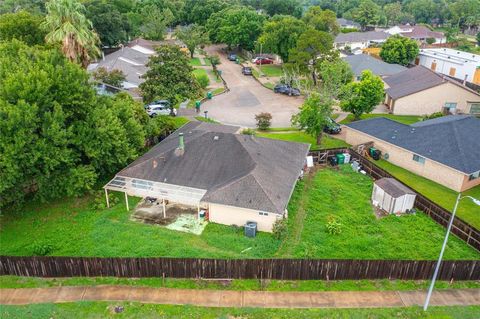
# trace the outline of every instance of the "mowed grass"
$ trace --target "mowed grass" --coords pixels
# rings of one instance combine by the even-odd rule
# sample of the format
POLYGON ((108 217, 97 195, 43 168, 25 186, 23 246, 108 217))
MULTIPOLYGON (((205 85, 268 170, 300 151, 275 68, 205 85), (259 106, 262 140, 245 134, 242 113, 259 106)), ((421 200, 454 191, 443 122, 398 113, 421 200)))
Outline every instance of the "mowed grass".
MULTIPOLYGON (((383 117, 408 125, 413 124, 422 120, 421 116, 402 115, 386 114, 363 114, 360 119, 361 120, 374 118, 379 117, 383 117)), ((354 118, 352 114, 350 114, 343 120, 339 122, 342 124, 346 124, 350 123, 354 121, 354 118)))
POLYGON ((204 59, 205 64, 202 65, 200 59, 197 57, 193 57, 195 58, 191 58, 189 64, 192 66, 211 66, 211 63, 209 59, 204 59))
MULTIPOLYGON (((375 163, 406 184, 410 186, 428 198, 449 211, 452 211, 456 201, 457 193, 451 189, 420 176, 384 160, 380 160, 375 162, 375 163)), ((480 207, 476 205, 469 199, 465 199, 460 202, 457 211, 457 216, 478 229, 480 229, 480 207)), ((480 199, 480 186, 477 186, 463 193, 463 195, 468 195, 478 199, 480 199)))
POLYGON ((259 65, 258 67, 265 76, 270 77, 281 77, 283 74, 283 69, 281 65, 275 65, 269 64, 271 65, 263 65, 260 67, 259 65))
MULTIPOLYGON (((1 218, 0 255, 32 255, 36 245, 52 245, 53 251, 48 255, 63 256, 135 257, 156 257, 161 256, 180 257, 229 258, 270 258, 274 257, 360 259, 436 259, 446 230, 422 213, 400 217, 390 216, 379 220, 375 218, 370 202, 372 179, 354 172, 346 165, 339 170, 329 169, 320 170, 313 178, 298 183, 289 206, 288 235, 282 240, 277 240, 271 234, 260 232, 256 238, 246 238, 241 228, 209 223, 201 236, 170 230, 159 226, 139 223, 129 219, 130 213, 126 211, 123 194, 116 194, 121 202, 111 209, 97 210, 93 208, 93 198, 89 196, 77 199, 65 199, 47 204, 32 202, 16 212, 5 212, 1 218), (333 216, 343 225, 341 234, 331 235, 325 230, 328 217, 333 216)), ((480 254, 452 235, 445 253, 445 259, 479 259, 480 254)), ((130 198, 130 207, 134 207, 139 199, 130 198)))
POLYGON ((357 309, 275 309, 253 308, 224 308, 216 307, 212 308, 187 305, 172 305, 144 304, 133 302, 87 302, 83 302, 34 304, 19 306, 3 305, 0 309, 0 317, 12 319, 21 318, 66 318, 70 319, 99 318, 183 318, 205 318, 209 319, 226 318, 260 319, 269 318, 297 318, 301 319, 322 318, 368 318, 372 319, 381 318, 414 319, 429 318, 456 319, 477 319, 480 311, 480 306, 430 307, 426 313, 420 307, 357 309), (117 305, 123 307, 123 312, 115 313, 114 309, 117 305))
POLYGON ((205 69, 201 68, 198 68, 194 69, 192 73, 193 73, 196 78, 198 78, 200 76, 204 75, 208 77, 207 71, 205 69))
POLYGON ((323 135, 321 145, 316 145, 316 139, 312 136, 303 132, 299 131, 289 132, 273 132, 269 131, 265 132, 261 131, 257 131, 257 136, 262 137, 287 141, 305 143, 311 144, 311 150, 326 149, 332 148, 349 147, 350 145, 345 142, 341 140, 330 137, 325 134, 323 135))
MULTIPOLYGON (((282 254, 297 258, 388 259, 436 259, 440 250, 446 230, 436 223, 426 215, 422 213, 397 217, 392 215, 378 219, 374 215, 370 200, 372 188, 372 178, 352 171, 349 165, 344 165, 339 169, 326 168, 319 171, 311 182, 304 181, 298 184, 289 206, 289 234, 296 234, 295 228, 302 226, 300 238, 290 238, 286 248, 282 244, 282 254), (329 218, 335 218, 341 225, 341 233, 337 235, 332 235, 327 232, 326 224, 329 218), (302 214, 306 212, 302 222, 298 222, 297 214, 302 214), (307 189, 303 192, 298 192, 303 188, 307 189)), ((446 259, 478 259, 480 254, 455 236, 451 236, 445 254, 446 259)))

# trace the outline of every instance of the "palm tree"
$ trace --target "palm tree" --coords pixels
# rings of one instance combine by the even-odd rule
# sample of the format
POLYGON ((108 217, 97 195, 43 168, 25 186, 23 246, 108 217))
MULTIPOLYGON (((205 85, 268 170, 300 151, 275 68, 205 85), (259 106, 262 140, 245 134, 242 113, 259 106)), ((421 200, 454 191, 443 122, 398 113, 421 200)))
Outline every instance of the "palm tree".
POLYGON ((100 51, 97 45, 100 39, 93 29, 91 21, 87 19, 84 13, 86 8, 76 0, 51 0, 46 3, 47 14, 42 25, 45 30, 49 32, 46 36, 46 42, 54 44, 58 43, 62 43, 62 50, 67 59, 75 63, 79 63, 86 69, 91 59, 99 55, 100 51))

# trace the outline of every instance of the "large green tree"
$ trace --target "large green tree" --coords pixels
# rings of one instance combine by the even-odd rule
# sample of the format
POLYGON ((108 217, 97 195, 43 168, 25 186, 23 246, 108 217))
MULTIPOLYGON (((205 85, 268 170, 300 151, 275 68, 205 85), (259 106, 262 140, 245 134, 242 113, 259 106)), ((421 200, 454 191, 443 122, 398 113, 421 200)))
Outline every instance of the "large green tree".
POLYGON ((34 15, 25 11, 19 11, 19 12, 0 15, 0 41, 5 41, 13 39, 21 40, 29 45, 44 44, 44 38, 46 34, 40 27, 43 17, 34 15))
POLYGON ((245 49, 250 50, 254 48, 255 42, 261 33, 265 19, 263 15, 259 14, 255 10, 243 7, 233 7, 221 11, 212 15, 208 21, 206 26, 212 41, 217 43, 221 42, 226 44, 230 47, 238 46, 245 49))
POLYGON ((290 15, 295 17, 300 18, 302 14, 302 8, 300 2, 296 0, 263 0, 261 3, 263 9, 266 11, 268 15, 272 16, 277 15, 290 15))
POLYGON ((386 4, 383 8, 383 12, 386 19, 385 20, 385 25, 388 26, 394 25, 400 22, 401 14, 402 10, 402 6, 400 2, 391 2, 393 3, 386 4))
POLYGON ((349 64, 342 59, 338 58, 331 61, 326 60, 321 63, 318 68, 319 77, 321 81, 322 92, 328 96, 333 98, 337 98, 340 93, 343 86, 353 81, 354 77, 354 74, 349 64))
POLYGON ((30 47, 18 41, 0 43, 0 155, 0 206, 8 205, 32 192, 39 198, 46 199, 67 195, 77 195, 92 188, 98 178, 105 178, 135 158, 143 148, 145 142, 146 130, 149 120, 140 104, 136 103, 128 96, 121 95, 114 98, 97 96, 89 80, 89 75, 78 65, 70 62, 55 48, 30 47))
POLYGON ((336 20, 336 15, 334 11, 328 10, 323 10, 318 6, 311 6, 305 13, 302 19, 306 24, 310 26, 319 31, 323 31, 331 33, 335 35, 340 32, 340 26, 336 20))
POLYGON ((13 13, 18 12, 24 10, 36 15, 43 14, 45 10, 45 0, 2 0, 0 3, 0 14, 7 13, 13 13))
POLYGON ((344 86, 340 95, 341 102, 340 105, 342 110, 353 114, 355 119, 358 120, 363 113, 369 113, 383 100, 384 94, 384 89, 383 82, 380 77, 373 74, 370 70, 365 70, 362 74, 360 81, 352 82, 344 86))
POLYGON ((205 25, 207 21, 213 14, 221 11, 229 6, 227 1, 223 0, 186 0, 183 12, 182 22, 188 24, 194 24, 205 25))
POLYGON ((186 45, 190 52, 191 57, 193 58, 194 52, 197 47, 201 45, 207 44, 209 41, 209 37, 205 27, 200 25, 193 24, 184 27, 180 26, 177 29, 175 33, 176 37, 180 40, 186 45))
POLYGON ((404 37, 397 35, 391 37, 383 44, 380 52, 380 56, 385 62, 389 63, 393 63, 400 64, 405 66, 412 62, 419 53, 419 49, 418 45, 414 40, 404 37))
POLYGON ((376 3, 371 0, 361 0, 360 4, 359 4, 358 8, 354 9, 353 14, 354 20, 360 24, 362 30, 365 30, 367 26, 372 25, 376 25, 379 18, 380 8, 376 3))
POLYGON ((291 49, 296 47, 299 36, 305 31, 306 27, 304 22, 296 18, 289 16, 275 16, 269 21, 265 23, 262 34, 257 41, 263 46, 263 52, 276 53, 282 58, 283 62, 288 62, 289 58, 289 52, 291 49))
POLYGON ((417 0, 408 2, 405 7, 406 11, 411 13, 414 17, 417 23, 431 23, 432 19, 436 17, 436 11, 437 7, 436 3, 432 0, 417 0))
POLYGON ((125 42, 128 40, 128 33, 130 29, 127 19, 125 17, 114 5, 103 0, 91 0, 85 4, 86 8, 86 16, 91 21, 96 32, 98 33, 102 46, 113 47, 125 42))
POLYGON ((86 18, 85 13, 85 8, 78 0, 49 0, 46 4, 47 13, 45 20, 42 24, 43 28, 48 32, 46 39, 47 43, 56 44, 61 44, 63 53, 70 61, 79 63, 86 68, 91 60, 95 57, 99 55, 100 52, 97 45, 99 41, 98 35, 94 32, 91 21, 86 18))
POLYGON ((305 101, 300 108, 300 112, 292 117, 292 124, 303 130, 308 134, 312 135, 316 140, 317 145, 321 145, 323 130, 330 122, 330 118, 333 111, 332 107, 333 105, 333 100, 327 96, 321 95, 317 93, 312 93, 305 101))
POLYGON ((148 71, 144 75, 145 81, 139 86, 143 93, 144 102, 149 102, 157 98, 167 99, 173 103, 173 104, 182 101, 186 98, 196 98, 200 92, 200 87, 192 73, 193 69, 189 63, 189 58, 182 52, 178 46, 168 45, 163 45, 156 49, 156 55, 150 57, 148 64, 148 71))
POLYGON ((290 51, 289 58, 289 64, 292 64, 298 67, 299 71, 305 74, 310 74, 314 85, 317 85, 317 80, 318 66, 322 61, 331 60, 337 57, 338 53, 333 48, 333 36, 323 31, 319 31, 312 29, 307 29, 298 39, 296 47, 290 51))

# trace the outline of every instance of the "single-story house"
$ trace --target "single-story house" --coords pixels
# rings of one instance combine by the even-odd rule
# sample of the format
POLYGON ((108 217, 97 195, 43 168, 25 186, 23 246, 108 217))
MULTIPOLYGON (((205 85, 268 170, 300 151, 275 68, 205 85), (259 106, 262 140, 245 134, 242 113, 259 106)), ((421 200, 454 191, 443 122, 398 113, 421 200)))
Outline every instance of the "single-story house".
POLYGON ((405 25, 401 25, 392 27, 384 31, 392 35, 400 35, 422 43, 426 43, 428 38, 434 39, 434 43, 446 43, 446 37, 443 32, 432 31, 428 27, 421 25, 405 25))
POLYGON ((358 145, 373 142, 375 147, 382 152, 384 159, 411 172, 429 179, 458 192, 462 192, 480 184, 480 119, 469 115, 450 115, 409 125, 404 124, 382 117, 348 123, 345 129, 346 133, 346 142, 353 145, 358 145))
POLYGON ((448 48, 430 48, 426 49, 421 49, 418 56, 415 60, 415 64, 424 66, 444 75, 463 81, 469 82, 480 85, 480 55, 448 48))
POLYGON ((341 50, 345 50, 348 46, 352 51, 361 52, 356 49, 364 49, 368 47, 373 44, 379 44, 385 42, 391 35, 385 32, 381 31, 370 31, 366 32, 357 32, 341 33, 337 35, 334 41, 334 45, 336 49, 341 50))
POLYGON ((363 71, 368 70, 372 71, 372 73, 379 76, 383 79, 384 78, 403 71, 407 69, 407 68, 401 65, 395 64, 390 64, 366 54, 360 54, 358 55, 353 55, 345 57, 344 59, 350 66, 356 78, 359 79, 363 71))
POLYGON ((342 18, 337 18, 336 20, 338 24, 343 29, 361 29, 361 28, 360 24, 351 20, 346 19, 342 18))
POLYGON ((480 94, 456 81, 422 66, 416 66, 383 79, 386 85, 386 94, 385 103, 390 113, 402 115, 426 115, 438 112, 443 112, 453 114, 480 114, 480 94))
POLYGON ((210 221, 221 224, 243 226, 248 221, 255 221, 259 230, 270 232, 276 220, 287 216, 287 205, 296 183, 305 165, 309 144, 280 141, 236 133, 240 127, 194 122, 190 122, 182 127, 159 143, 148 152, 122 170, 104 187, 106 191, 112 190, 124 192, 126 196, 152 197, 205 210, 210 221))

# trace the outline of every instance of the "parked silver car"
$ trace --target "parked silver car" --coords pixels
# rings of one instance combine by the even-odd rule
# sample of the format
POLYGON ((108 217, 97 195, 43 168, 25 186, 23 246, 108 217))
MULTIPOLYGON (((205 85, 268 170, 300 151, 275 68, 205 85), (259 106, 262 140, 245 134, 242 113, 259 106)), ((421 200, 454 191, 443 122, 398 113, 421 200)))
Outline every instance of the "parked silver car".
MULTIPOLYGON (((166 100, 158 100, 160 101, 155 101, 148 105, 146 107, 147 114, 151 117, 157 116, 160 115, 172 115, 171 112, 170 102, 166 100)), ((173 112, 173 116, 177 116, 177 111, 174 107, 173 112)))

